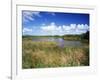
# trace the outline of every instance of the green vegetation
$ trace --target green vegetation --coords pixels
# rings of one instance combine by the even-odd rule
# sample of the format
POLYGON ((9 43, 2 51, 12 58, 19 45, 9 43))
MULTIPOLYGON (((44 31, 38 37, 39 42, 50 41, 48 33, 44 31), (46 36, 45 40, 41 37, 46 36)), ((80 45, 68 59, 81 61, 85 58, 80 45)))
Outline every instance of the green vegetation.
POLYGON ((63 38, 65 40, 81 40, 81 35, 64 35, 63 38))
POLYGON ((86 33, 79 35, 64 35, 61 37, 65 40, 76 40, 85 41, 89 42, 89 31, 86 32, 86 33))
POLYGON ((65 35, 61 36, 57 35, 50 36, 52 35, 44 36, 34 36, 26 35, 22 37, 24 38, 28 38, 29 39, 36 38, 40 37, 38 38, 44 38, 42 37, 46 38, 50 37, 57 38, 63 38, 65 40, 75 40, 88 41, 89 43, 89 31, 86 32, 86 33, 79 35, 65 35))
POLYGON ((31 68, 38 68, 53 67, 61 67, 76 66, 88 66, 89 64, 89 48, 88 44, 83 46, 84 47, 59 47, 56 42, 50 41, 44 41, 46 42, 42 41, 36 42, 32 41, 32 37, 25 37, 25 36, 21 39, 23 39, 22 42, 22 67, 26 69, 31 68))

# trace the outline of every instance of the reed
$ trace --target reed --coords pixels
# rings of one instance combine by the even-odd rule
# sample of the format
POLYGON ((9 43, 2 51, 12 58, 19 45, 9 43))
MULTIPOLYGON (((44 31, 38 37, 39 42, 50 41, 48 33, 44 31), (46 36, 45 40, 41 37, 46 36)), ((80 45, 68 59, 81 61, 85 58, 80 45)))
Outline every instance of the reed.
POLYGON ((27 40, 29 39, 25 40, 23 38, 22 45, 22 67, 26 69, 31 68, 40 68, 55 67, 67 67, 71 66, 69 67, 76 66, 88 66, 89 64, 89 46, 79 47, 59 47, 56 42, 48 41, 35 42, 31 40, 27 40))

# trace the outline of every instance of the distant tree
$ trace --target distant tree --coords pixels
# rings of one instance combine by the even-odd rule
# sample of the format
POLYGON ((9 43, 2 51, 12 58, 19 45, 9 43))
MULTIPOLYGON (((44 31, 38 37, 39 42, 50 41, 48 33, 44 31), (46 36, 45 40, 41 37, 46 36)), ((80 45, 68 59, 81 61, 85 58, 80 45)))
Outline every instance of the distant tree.
POLYGON ((87 32, 81 35, 81 39, 85 39, 89 41, 89 31, 87 31, 87 32))

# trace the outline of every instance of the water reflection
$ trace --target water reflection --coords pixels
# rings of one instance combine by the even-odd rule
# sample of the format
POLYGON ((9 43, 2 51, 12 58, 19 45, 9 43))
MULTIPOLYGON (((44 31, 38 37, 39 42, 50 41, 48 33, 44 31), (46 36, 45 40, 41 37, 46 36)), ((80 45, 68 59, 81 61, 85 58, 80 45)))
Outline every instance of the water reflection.
POLYGON ((52 41, 57 42, 58 46, 63 47, 67 47, 71 46, 72 47, 77 47, 75 46, 81 47, 82 45, 83 44, 79 41, 75 41, 71 40, 73 41, 65 40, 62 38, 33 38, 33 41, 37 41, 35 42, 40 41, 52 41))

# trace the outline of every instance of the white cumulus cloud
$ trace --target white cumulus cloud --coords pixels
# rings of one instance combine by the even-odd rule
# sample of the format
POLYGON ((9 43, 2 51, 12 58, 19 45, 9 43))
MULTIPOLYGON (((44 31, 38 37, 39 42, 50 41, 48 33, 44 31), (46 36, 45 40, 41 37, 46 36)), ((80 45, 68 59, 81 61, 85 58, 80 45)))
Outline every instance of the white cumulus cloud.
POLYGON ((58 35, 71 34, 80 34, 84 33, 89 30, 89 26, 86 24, 74 24, 66 25, 58 26, 53 22, 51 23, 49 24, 51 25, 45 25, 41 27, 41 30, 45 32, 50 32, 55 35, 55 34, 58 35))
POLYGON ((41 29, 44 31, 49 31, 49 32, 58 30, 59 29, 53 21, 50 25, 46 26, 42 26, 41 29))
POLYGON ((24 28, 23 31, 23 33, 28 32, 32 32, 32 29, 28 28, 24 28))
POLYGON ((86 23, 85 25, 83 24, 78 24, 77 27, 79 30, 85 30, 89 29, 89 27, 86 23))

